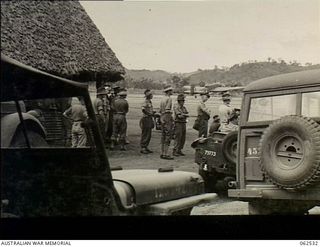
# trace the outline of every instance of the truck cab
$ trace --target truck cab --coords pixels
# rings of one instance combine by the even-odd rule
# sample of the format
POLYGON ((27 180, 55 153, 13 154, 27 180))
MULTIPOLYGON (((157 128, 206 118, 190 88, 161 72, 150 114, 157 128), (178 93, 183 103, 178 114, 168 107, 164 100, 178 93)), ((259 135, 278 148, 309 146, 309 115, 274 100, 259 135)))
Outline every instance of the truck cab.
POLYGON ((237 177, 236 188, 228 191, 229 197, 249 202, 249 208, 250 214, 304 214, 311 208, 320 204, 320 69, 289 73, 258 80, 248 85, 244 90, 238 140, 236 175, 237 177))
POLYGON ((104 144, 92 105, 87 85, 46 73, 23 64, 6 56, 1 55, 1 99, 2 105, 9 105, 15 108, 1 117, 1 217, 32 217, 55 216, 100 216, 123 215, 165 215, 189 213, 194 206, 214 200, 217 195, 205 193, 203 180, 198 174, 165 168, 160 168, 156 170, 144 170, 140 169, 124 170, 120 167, 112 167, 109 162, 104 144), (51 102, 57 99, 71 103, 73 98, 77 98, 84 102, 88 118, 82 123, 88 137, 87 146, 75 148, 66 145, 62 142, 49 142, 46 133, 46 126, 35 116, 29 113, 25 113, 22 106, 27 103, 51 102))

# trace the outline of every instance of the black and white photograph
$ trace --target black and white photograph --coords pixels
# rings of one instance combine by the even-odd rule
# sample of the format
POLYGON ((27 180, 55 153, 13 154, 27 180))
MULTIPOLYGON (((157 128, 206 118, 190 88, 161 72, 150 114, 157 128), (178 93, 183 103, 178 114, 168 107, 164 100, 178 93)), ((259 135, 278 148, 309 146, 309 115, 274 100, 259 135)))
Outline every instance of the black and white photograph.
MULTIPOLYGON (((3 226, 9 236, 14 236, 14 223, 37 219, 43 222, 61 219, 95 219, 104 225, 109 220, 120 225, 128 220, 125 231, 138 230, 130 225, 145 224, 149 227, 160 219, 163 229, 180 220, 183 227, 197 220, 211 221, 227 219, 228 227, 233 227, 243 220, 254 221, 255 217, 288 217, 319 222, 320 208, 320 0, 258 0, 154 1, 1 1, 1 220, 12 227, 3 226)), ((115 238, 121 238, 121 226, 118 231, 115 238)), ((283 230, 294 225, 287 222, 283 230)))

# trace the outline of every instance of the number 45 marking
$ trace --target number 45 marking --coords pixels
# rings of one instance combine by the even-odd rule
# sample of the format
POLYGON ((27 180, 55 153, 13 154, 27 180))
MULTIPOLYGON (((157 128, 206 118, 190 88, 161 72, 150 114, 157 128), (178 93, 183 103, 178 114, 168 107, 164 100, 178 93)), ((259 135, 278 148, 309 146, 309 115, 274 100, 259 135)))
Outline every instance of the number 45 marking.
POLYGON ((252 147, 254 148, 248 148, 247 153, 249 156, 253 155, 257 155, 258 153, 258 148, 252 147))

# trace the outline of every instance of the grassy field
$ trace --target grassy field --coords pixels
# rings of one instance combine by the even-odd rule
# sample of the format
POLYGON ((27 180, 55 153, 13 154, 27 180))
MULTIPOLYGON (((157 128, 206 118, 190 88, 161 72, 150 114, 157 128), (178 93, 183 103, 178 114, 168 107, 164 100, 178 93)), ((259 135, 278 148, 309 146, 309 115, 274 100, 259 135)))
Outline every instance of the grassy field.
MULTIPOLYGON (((141 108, 144 98, 142 94, 128 94, 129 112, 127 116, 128 128, 127 132, 130 143, 127 147, 128 151, 121 151, 117 150, 113 151, 108 151, 111 166, 121 166, 124 168, 135 168, 156 169, 160 167, 172 167, 177 170, 192 171, 197 172, 198 167, 194 162, 194 150, 190 146, 193 140, 197 138, 197 132, 192 128, 196 115, 196 109, 199 99, 192 96, 187 96, 185 104, 190 114, 189 120, 187 124, 187 135, 185 147, 183 151, 187 155, 184 157, 178 157, 171 161, 160 159, 160 144, 161 132, 159 131, 153 130, 151 142, 149 148, 155 152, 152 154, 144 155, 140 153, 140 138, 141 130, 139 126, 139 122, 142 115, 141 108)), ((221 104, 221 98, 212 97, 208 100, 207 105, 213 114, 216 114, 219 104, 221 104)), ((154 110, 159 110, 160 101, 162 96, 160 95, 155 95, 153 101, 154 110)), ((241 103, 241 98, 233 98, 231 103, 232 107, 240 107, 241 103)), ((176 103, 176 96, 173 96, 173 102, 176 103)), ((172 140, 171 151, 173 144, 172 140)))

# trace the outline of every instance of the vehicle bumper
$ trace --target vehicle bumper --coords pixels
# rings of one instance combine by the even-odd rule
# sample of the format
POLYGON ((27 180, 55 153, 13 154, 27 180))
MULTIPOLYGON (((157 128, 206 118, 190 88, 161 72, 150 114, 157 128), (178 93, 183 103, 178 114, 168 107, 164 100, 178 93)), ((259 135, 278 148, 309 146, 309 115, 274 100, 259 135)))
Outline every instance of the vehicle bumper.
POLYGON ((188 197, 170 201, 166 202, 159 203, 146 206, 143 209, 143 214, 152 215, 171 215, 178 212, 190 209, 191 210, 194 206, 198 206, 198 205, 211 202, 218 199, 218 197, 216 193, 207 193, 205 194, 204 194, 188 197))
POLYGON ((320 201, 320 190, 316 189, 312 190, 310 189, 306 192, 289 191, 273 188, 256 188, 254 189, 232 189, 228 190, 228 196, 231 197, 244 200, 260 199, 264 199, 287 200, 300 200, 307 201, 305 200, 316 201, 320 201))

